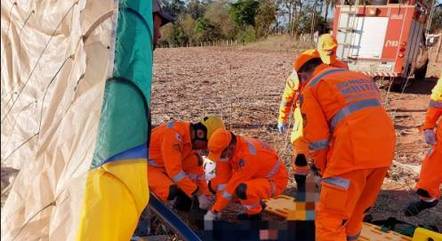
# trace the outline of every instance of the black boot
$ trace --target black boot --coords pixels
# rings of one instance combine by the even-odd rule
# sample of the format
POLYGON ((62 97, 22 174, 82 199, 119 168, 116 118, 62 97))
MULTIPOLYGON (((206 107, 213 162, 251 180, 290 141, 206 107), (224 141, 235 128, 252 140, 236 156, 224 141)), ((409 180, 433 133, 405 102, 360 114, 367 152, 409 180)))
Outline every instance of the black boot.
POLYGON ((426 209, 431 208, 437 205, 438 204, 438 200, 437 199, 431 202, 426 202, 422 200, 415 202, 410 203, 406 209, 404 211, 405 216, 415 216, 419 214, 422 211, 426 209))
POLYGON ((296 194, 295 195, 295 199, 298 201, 305 201, 306 199, 306 176, 304 175, 295 174, 294 176, 297 186, 296 194))
POLYGON ((175 199, 174 208, 180 211, 184 211, 186 212, 190 211, 192 204, 192 199, 185 194, 182 190, 179 190, 177 194, 175 199))

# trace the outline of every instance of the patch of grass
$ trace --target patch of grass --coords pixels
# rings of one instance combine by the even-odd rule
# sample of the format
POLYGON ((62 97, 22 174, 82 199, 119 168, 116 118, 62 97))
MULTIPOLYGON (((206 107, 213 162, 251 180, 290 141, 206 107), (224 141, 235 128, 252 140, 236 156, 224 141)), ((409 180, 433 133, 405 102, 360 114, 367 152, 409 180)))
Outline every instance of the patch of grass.
POLYGON ((250 50, 260 50, 269 51, 284 52, 288 52, 299 51, 315 47, 313 41, 310 40, 310 38, 300 38, 298 39, 287 34, 282 35, 276 35, 270 36, 265 39, 259 40, 241 47, 241 49, 250 50))

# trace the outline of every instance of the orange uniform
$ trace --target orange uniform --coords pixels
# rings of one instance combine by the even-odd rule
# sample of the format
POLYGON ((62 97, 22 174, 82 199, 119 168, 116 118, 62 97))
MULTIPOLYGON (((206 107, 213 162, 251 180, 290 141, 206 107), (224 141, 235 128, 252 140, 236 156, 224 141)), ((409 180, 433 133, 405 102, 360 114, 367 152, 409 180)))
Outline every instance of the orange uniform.
MULTIPOLYGON (((293 157, 295 157, 299 154, 305 154, 308 150, 308 144, 303 138, 303 122, 300 108, 299 97, 302 87, 296 72, 301 66, 297 65, 296 59, 293 63, 293 73, 287 78, 279 109, 278 123, 287 123, 289 118, 289 114, 292 110, 294 123, 290 141, 292 145, 293 157)), ((306 175, 310 170, 306 163, 297 164, 295 160, 292 164, 292 167, 295 173, 299 175, 306 175)), ((327 65, 334 67, 348 69, 348 65, 344 62, 337 60, 335 54, 328 59, 327 65)), ((311 49, 310 52, 318 57, 327 56, 326 54, 323 54, 318 50, 311 49)), ((334 40, 333 44, 335 44, 334 38, 325 38, 330 41, 334 40)), ((336 45, 331 46, 332 49, 338 46, 336 45)), ((321 39, 325 36, 324 34, 321 39)))
POLYGON ((153 129, 151 136, 151 141, 149 153, 148 168, 148 175, 149 187, 158 197, 164 201, 168 199, 170 186, 175 183, 184 193, 190 197, 199 189, 203 194, 209 194, 204 175, 204 171, 202 167, 202 159, 197 153, 192 150, 191 136, 190 131, 190 122, 176 121, 172 120, 153 129))
POLYGON ((360 73, 337 68, 319 66, 303 90, 301 98, 301 109, 304 120, 304 138, 309 144, 309 155, 323 175, 320 200, 317 206, 316 227, 316 240, 356 240, 361 228, 364 214, 374 203, 388 168, 391 164, 394 155, 395 135, 393 124, 381 103, 379 91, 373 80, 360 73))
POLYGON ((442 75, 432 92, 430 103, 426 116, 423 129, 432 129, 436 128, 436 144, 432 148, 430 152, 424 160, 422 166, 419 182, 417 184, 417 193, 423 198, 434 198, 438 199, 440 196, 440 188, 442 181, 442 123, 441 119, 442 113, 442 75))
MULTIPOLYGON (((212 208, 212 212, 220 212, 229 202, 233 196, 239 197, 241 203, 246 209, 248 214, 252 215, 262 212, 261 200, 281 194, 285 190, 288 180, 288 176, 286 168, 279 158, 276 151, 268 145, 256 139, 236 136, 237 140, 236 146, 232 157, 228 160, 220 159, 216 160, 216 176, 211 183, 211 188, 217 191, 216 201, 212 208)), ((209 152, 210 150, 210 140, 209 142, 209 152)))

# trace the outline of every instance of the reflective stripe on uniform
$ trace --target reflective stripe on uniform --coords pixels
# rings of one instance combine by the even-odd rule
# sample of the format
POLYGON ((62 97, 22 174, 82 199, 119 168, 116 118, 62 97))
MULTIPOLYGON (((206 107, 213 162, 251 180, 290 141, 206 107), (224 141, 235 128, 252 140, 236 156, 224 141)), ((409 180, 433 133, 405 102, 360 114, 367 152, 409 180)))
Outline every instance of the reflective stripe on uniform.
POLYGON ((148 164, 154 167, 163 167, 155 161, 156 160, 150 159, 148 160, 148 164))
POLYGON ((243 204, 242 206, 249 210, 252 209, 256 208, 261 207, 261 206, 260 202, 257 202, 253 204, 248 205, 250 204, 243 204))
POLYGON ((437 101, 431 100, 429 104, 429 107, 438 108, 442 108, 442 101, 437 101))
POLYGON ((330 74, 346 71, 345 69, 339 68, 332 68, 334 69, 329 69, 320 74, 316 77, 315 77, 311 80, 308 83, 309 86, 313 87, 317 85, 320 81, 323 78, 330 74))
POLYGON ((203 175, 196 174, 190 173, 186 175, 192 180, 195 181, 200 181, 205 179, 205 176, 203 175))
POLYGON ((222 195, 225 199, 230 200, 232 198, 232 194, 228 193, 230 192, 224 191, 223 191, 222 195))
POLYGON ((367 99, 352 103, 341 109, 331 118, 330 123, 330 127, 335 128, 338 124, 338 123, 346 117, 355 112, 369 107, 376 107, 381 106, 381 105, 378 99, 367 99))
POLYGON ((329 140, 327 139, 320 139, 322 140, 315 141, 310 143, 309 145, 309 149, 313 151, 317 151, 320 150, 325 149, 327 148, 329 144, 329 140))
POLYGON ((179 182, 180 181, 184 178, 186 177, 186 173, 185 172, 181 170, 178 174, 171 178, 176 182, 179 182))
POLYGON ((275 164, 274 164, 272 168, 268 173, 266 176, 266 178, 270 178, 274 176, 277 172, 279 170, 280 164, 279 160, 277 159, 275 164))
POLYGON ((340 187, 341 188, 345 190, 349 190, 348 189, 350 185, 350 180, 340 177, 327 177, 329 178, 324 178, 323 177, 322 182, 330 184, 334 186, 340 187))
POLYGON ((227 158, 219 158, 219 161, 222 162, 229 162, 229 159, 227 158))
POLYGON ((256 147, 252 144, 253 143, 248 142, 247 141, 248 151, 251 153, 249 154, 256 155, 257 153, 256 147))
POLYGON ((169 128, 173 128, 175 123, 175 121, 173 120, 169 120, 167 123, 167 127, 169 128))
POLYGON ((361 232, 360 230, 357 234, 353 235, 347 235, 347 241, 351 241, 358 240, 359 237, 361 233, 361 232))
POLYGON ((225 189, 226 185, 227 184, 219 184, 217 187, 217 191, 223 191, 225 189))

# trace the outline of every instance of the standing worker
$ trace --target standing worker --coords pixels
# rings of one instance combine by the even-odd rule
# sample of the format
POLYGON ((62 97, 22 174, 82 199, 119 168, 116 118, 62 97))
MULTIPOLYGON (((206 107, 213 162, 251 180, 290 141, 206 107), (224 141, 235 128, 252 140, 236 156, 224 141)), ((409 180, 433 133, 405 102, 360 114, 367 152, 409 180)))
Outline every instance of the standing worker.
POLYGON ((432 92, 430 102, 423 127, 424 131, 425 142, 430 145, 432 145, 430 152, 423 161, 419 180, 417 184, 417 193, 420 199, 419 201, 410 203, 408 207, 405 210, 405 216, 414 216, 418 214, 423 210, 436 206, 440 197, 440 188, 442 181, 442 123, 441 119, 442 113, 442 74, 432 92))
POLYGON ((242 205, 248 212, 237 215, 239 219, 260 220, 262 209, 262 204, 261 200, 273 197, 280 194, 285 190, 288 180, 288 176, 286 168, 279 158, 277 152, 270 146, 256 139, 243 137, 223 129, 218 129, 210 139, 208 144, 209 154, 208 158, 216 162, 216 176, 209 184, 209 189, 213 192, 217 192, 215 203, 211 209, 205 216, 205 220, 212 220, 219 216, 222 211, 233 197, 239 198, 242 205))
POLYGON ((379 192, 385 176, 394 156, 395 134, 393 124, 381 103, 379 91, 373 80, 359 72, 354 72, 339 68, 334 68, 323 64, 321 60, 309 52, 303 52, 295 62, 300 67, 298 73, 301 84, 305 85, 300 96, 301 108, 304 124, 304 133, 303 137, 308 144, 309 150, 308 154, 322 175, 320 199, 316 207, 316 240, 321 241, 357 240, 362 228, 364 215, 374 203, 379 192))
POLYGON ((163 201, 175 199, 175 208, 185 211, 189 210, 191 206, 193 197, 197 197, 200 209, 207 209, 209 205, 209 201, 207 197, 210 193, 207 188, 207 184, 204 177, 203 160, 195 150, 207 150, 207 144, 209 139, 216 129, 225 129, 223 121, 217 117, 212 116, 204 117, 199 123, 193 123, 182 121, 176 121, 172 120, 157 127, 152 131, 148 164, 148 177, 150 190, 158 196, 163 201))
MULTIPOLYGON (((307 144, 303 139, 303 123, 298 98, 301 88, 297 73, 301 66, 294 60, 292 74, 287 78, 285 87, 279 109, 278 128, 279 133, 282 134, 286 131, 289 117, 289 113, 293 110, 293 114, 294 124, 290 140, 292 147, 294 160, 291 164, 295 174, 295 180, 297 184, 297 193, 305 193, 305 184, 306 176, 309 172, 309 169, 305 155, 308 150, 307 144)), ((331 34, 324 34, 319 37, 317 49, 308 50, 311 54, 322 60, 322 63, 330 66, 348 69, 347 63, 337 60, 336 54, 337 46, 337 41, 331 34)))

